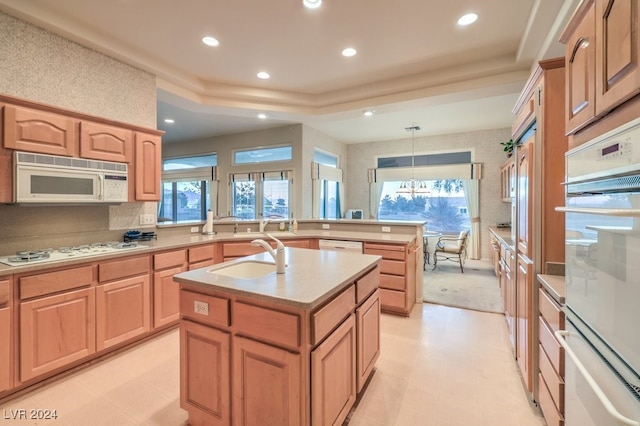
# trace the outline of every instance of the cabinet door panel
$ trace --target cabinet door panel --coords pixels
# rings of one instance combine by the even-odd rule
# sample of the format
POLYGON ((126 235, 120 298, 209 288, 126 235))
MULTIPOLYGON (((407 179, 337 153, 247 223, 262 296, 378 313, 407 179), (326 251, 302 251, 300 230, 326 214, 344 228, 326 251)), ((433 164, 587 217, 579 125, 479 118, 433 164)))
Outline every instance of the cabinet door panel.
POLYGON ((311 374, 312 392, 311 399, 312 425, 341 425, 346 418, 356 399, 356 337, 354 316, 352 315, 321 344, 311 353, 311 374))
POLYGON ((107 161, 130 163, 133 157, 133 145, 132 147, 133 133, 131 130, 97 123, 83 121, 80 125, 80 156, 84 158, 88 158, 107 161))
POLYGON ((516 292, 517 296, 516 317, 516 357, 527 388, 531 392, 533 389, 532 355, 533 330, 532 281, 532 269, 533 265, 530 259, 518 255, 517 261, 518 265, 518 270, 516 276, 517 283, 516 292))
POLYGON ((597 7, 596 32, 599 36, 598 43, 596 47, 596 109, 599 114, 610 110, 640 92, 640 38, 638 33, 640 22, 640 2, 636 0, 603 0, 595 2, 597 7))
POLYGON ((188 321, 182 321, 180 326, 181 352, 180 362, 181 376, 180 406, 189 412, 189 419, 194 425, 194 419, 202 419, 201 424, 222 425, 230 425, 230 419, 230 337, 229 333, 224 332, 188 321))
POLYGON ((47 154, 67 156, 77 156, 78 151, 77 132, 77 124, 76 120, 60 115, 9 105, 5 105, 4 110, 4 148, 47 154))
POLYGON ((97 349, 101 350, 125 341, 150 331, 150 290, 149 275, 144 275, 98 286, 96 291, 97 303, 97 349))
POLYGON ((95 288, 88 288, 26 302, 20 304, 20 380, 24 381, 81 359, 95 352, 95 288))
POLYGON ((184 267, 179 267, 154 273, 154 292, 153 296, 154 302, 153 306, 154 328, 169 324, 179 319, 179 299, 180 297, 179 284, 173 280, 173 276, 178 273, 186 271, 184 267))
POLYGON ((161 176, 161 140, 160 136, 153 135, 137 132, 135 135, 135 201, 160 201, 161 176))
POLYGON ((532 227, 534 222, 533 213, 532 197, 534 180, 533 169, 534 169, 533 146, 535 137, 532 134, 524 143, 518 153, 518 187, 517 210, 517 242, 519 251, 529 258, 532 256, 530 244, 532 235, 532 227))
POLYGON ((361 391, 372 371, 380 352, 380 308, 379 289, 356 310, 357 338, 357 393, 361 391))
POLYGON ((294 353, 242 337, 234 337, 233 342, 233 386, 234 392, 232 401, 234 424, 250 426, 275 425, 289 425, 293 426, 304 424, 301 407, 303 395, 301 395, 301 358, 300 354, 294 353))
POLYGON ((11 362, 12 358, 12 346, 13 348, 11 337, 11 308, 6 308, 0 309, 0 392, 10 389, 12 386, 12 373, 13 363, 11 362))

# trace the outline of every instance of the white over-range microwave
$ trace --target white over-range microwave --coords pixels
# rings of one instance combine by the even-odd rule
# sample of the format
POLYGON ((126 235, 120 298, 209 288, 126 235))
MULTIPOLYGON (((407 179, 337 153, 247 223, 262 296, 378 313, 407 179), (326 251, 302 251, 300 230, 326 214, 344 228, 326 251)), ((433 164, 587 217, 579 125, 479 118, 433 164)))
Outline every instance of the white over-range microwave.
POLYGON ((119 203, 128 201, 128 185, 127 164, 22 152, 15 152, 14 163, 14 203, 119 203))

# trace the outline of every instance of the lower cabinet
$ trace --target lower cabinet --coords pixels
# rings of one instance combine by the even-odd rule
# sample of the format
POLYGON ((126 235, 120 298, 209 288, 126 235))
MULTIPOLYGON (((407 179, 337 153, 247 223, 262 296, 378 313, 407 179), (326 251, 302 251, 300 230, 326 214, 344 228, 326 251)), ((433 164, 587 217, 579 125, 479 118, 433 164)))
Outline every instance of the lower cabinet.
POLYGON ((150 286, 149 275, 143 275, 99 285, 96 289, 96 342, 97 350, 101 350, 118 344, 150 331, 150 286))
POLYGON ((230 334, 226 332, 189 321, 182 321, 180 326, 181 356, 181 380, 180 401, 181 407, 189 411, 189 421, 192 426, 207 425, 229 425, 231 409, 230 402, 230 334))
POLYGON ((185 267, 178 267, 154 273, 153 298, 154 302, 153 321, 154 328, 166 325, 174 322, 179 319, 179 284, 173 280, 173 275, 184 271, 185 267))
POLYGON ((533 392, 533 367, 532 362, 533 340, 533 328, 535 319, 533 317, 533 281, 532 274, 533 264, 531 260, 524 256, 518 254, 516 259, 517 263, 516 286, 517 303, 516 310, 516 358, 523 376, 525 384, 529 392, 533 392))
POLYGON ((4 308, 0 309, 0 393, 11 388, 13 383, 12 376, 12 348, 13 348, 11 336, 11 320, 12 310, 9 306, 4 308))
POLYGON ((75 361, 82 359, 96 351, 95 296, 95 288, 86 288, 20 303, 20 378, 23 382, 75 361))
POLYGON ((301 355, 283 349, 242 337, 233 337, 233 387, 234 391, 233 408, 234 424, 243 425, 299 425, 304 423, 302 415, 300 402, 302 398, 300 377, 301 373, 301 355))
POLYGON ((356 400, 356 333, 355 320, 353 314, 348 318, 332 334, 311 353, 311 381, 313 385, 311 408, 313 425, 338 425, 343 423, 356 400))
POLYGON ((374 294, 369 297, 361 306, 356 309, 356 325, 357 347, 357 363, 356 367, 357 389, 358 394, 362 390, 368 378, 372 372, 380 353, 380 307, 379 289, 374 294))

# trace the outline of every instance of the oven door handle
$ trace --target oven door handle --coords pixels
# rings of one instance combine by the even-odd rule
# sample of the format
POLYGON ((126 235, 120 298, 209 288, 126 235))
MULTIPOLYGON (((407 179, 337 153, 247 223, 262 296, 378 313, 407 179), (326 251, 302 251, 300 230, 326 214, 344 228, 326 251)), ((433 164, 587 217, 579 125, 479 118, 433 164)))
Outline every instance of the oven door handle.
POLYGON ((578 369, 609 414, 617 420, 627 425, 634 426, 640 426, 640 422, 626 417, 619 413, 598 385, 575 353, 570 347, 564 337, 570 334, 568 330, 558 330, 554 333, 560 344, 573 361, 578 369))
POLYGON ((562 206, 564 207, 556 207, 555 211, 559 212, 570 213, 590 214, 610 216, 623 217, 640 217, 640 209, 612 209, 590 208, 580 208, 568 207, 562 206))

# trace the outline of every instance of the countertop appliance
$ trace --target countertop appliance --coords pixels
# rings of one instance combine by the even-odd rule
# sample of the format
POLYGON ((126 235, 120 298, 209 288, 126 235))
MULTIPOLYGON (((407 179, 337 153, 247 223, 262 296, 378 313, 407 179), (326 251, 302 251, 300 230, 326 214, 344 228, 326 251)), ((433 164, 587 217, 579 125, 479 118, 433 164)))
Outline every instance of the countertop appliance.
POLYGON ((319 250, 342 251, 363 253, 363 243, 361 242, 352 241, 332 240, 320 239, 319 242, 319 250))
POLYGON ((20 152, 16 152, 14 158, 14 203, 120 203, 128 201, 128 173, 127 164, 49 155, 20 152))
POLYGON ((96 242, 94 243, 70 247, 61 247, 57 249, 47 248, 43 249, 19 251, 13 255, 0 257, 0 263, 10 266, 23 266, 27 264, 45 263, 72 259, 92 257, 118 252, 125 250, 133 250, 147 247, 134 242, 96 242))
POLYGON ((566 206, 556 210, 566 212, 566 266, 565 270, 567 331, 557 331, 556 336, 565 350, 565 422, 566 426, 640 425, 640 316, 640 119, 639 119, 566 153, 567 187, 566 206))
POLYGON ((345 218, 348 219, 363 219, 363 210, 361 209, 349 209, 346 211, 345 218))

